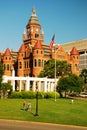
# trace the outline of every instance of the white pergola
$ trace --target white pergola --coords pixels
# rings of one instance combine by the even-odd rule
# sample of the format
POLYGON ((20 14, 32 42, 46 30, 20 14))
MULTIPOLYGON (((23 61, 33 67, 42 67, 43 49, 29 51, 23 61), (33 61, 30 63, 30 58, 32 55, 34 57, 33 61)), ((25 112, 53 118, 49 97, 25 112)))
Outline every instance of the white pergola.
POLYGON ((31 90, 30 89, 30 83, 32 80, 33 87, 32 85, 32 90, 35 91, 36 91, 36 82, 38 86, 38 91, 48 92, 52 92, 55 91, 55 81, 57 84, 58 79, 54 80, 56 79, 52 79, 45 77, 44 78, 32 77, 26 76, 28 77, 21 77, 15 76, 15 72, 13 69, 12 74, 12 76, 8 76, 4 75, 3 78, 3 82, 6 82, 11 81, 11 85, 13 86, 13 91, 15 91, 15 81, 19 81, 19 91, 23 90, 22 89, 22 81, 25 81, 25 91, 31 90))

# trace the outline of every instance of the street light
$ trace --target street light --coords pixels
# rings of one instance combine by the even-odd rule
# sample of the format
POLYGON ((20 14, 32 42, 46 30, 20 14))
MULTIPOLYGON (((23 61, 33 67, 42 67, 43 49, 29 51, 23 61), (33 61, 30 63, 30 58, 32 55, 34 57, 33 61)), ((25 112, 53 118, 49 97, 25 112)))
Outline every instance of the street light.
POLYGON ((34 116, 39 116, 38 113, 38 87, 36 82, 36 112, 34 116))

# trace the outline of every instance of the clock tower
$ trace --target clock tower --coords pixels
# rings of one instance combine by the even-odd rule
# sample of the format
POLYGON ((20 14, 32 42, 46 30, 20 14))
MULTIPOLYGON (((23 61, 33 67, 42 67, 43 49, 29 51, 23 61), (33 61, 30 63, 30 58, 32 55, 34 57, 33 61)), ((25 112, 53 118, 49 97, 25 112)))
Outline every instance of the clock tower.
POLYGON ((26 30, 23 35, 23 40, 26 45, 27 43, 31 45, 33 48, 34 46, 38 39, 39 40, 42 42, 44 41, 44 33, 45 32, 41 31, 41 24, 40 26, 39 21, 36 14, 36 10, 34 7, 32 10, 32 14, 29 20, 27 25, 26 26, 26 30))

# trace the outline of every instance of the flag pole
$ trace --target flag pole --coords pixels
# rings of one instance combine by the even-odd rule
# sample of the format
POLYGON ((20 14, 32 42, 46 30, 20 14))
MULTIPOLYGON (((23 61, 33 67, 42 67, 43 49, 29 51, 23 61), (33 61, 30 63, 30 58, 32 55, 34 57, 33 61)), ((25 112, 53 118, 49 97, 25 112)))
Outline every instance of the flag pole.
POLYGON ((52 54, 52 49, 54 46, 54 54, 55 56, 54 55, 55 61, 55 70, 54 74, 55 80, 54 90, 55 94, 55 102, 56 100, 56 44, 54 42, 55 34, 54 34, 50 43, 50 47, 49 47, 51 51, 52 54))
MULTIPOLYGON (((56 50, 55 50, 55 101, 56 101, 56 50)), ((56 48, 55 48, 56 49, 56 48)))
POLYGON ((55 58, 55 102, 56 100, 56 44, 54 44, 54 48, 55 58))
MULTIPOLYGON (((55 84, 54 88, 55 94, 55 102, 56 100, 56 45, 54 41, 53 47, 54 45, 54 49, 55 61, 55 72, 54 72, 55 84)), ((55 35, 55 34, 54 33, 54 35, 55 35)))

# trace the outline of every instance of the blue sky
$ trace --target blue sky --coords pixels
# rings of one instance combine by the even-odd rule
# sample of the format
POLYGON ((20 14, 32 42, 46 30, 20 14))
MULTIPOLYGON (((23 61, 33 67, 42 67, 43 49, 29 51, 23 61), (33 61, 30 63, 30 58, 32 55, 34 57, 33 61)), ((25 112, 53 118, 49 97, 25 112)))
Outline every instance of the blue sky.
POLYGON ((55 41, 56 43, 61 44, 74 41, 83 39, 87 39, 87 0, 0 0, 0 51, 5 51, 6 48, 15 49, 13 50, 18 50, 22 43, 22 35, 30 17, 32 13, 32 8, 35 7, 37 12, 36 13, 38 18, 41 25, 44 30, 45 35, 45 39, 44 43, 49 44, 51 40, 54 33, 56 34, 55 41))

